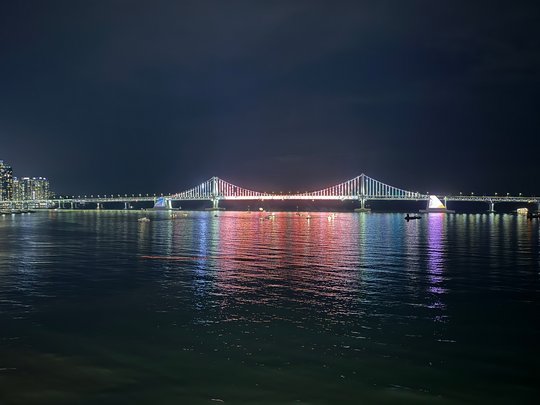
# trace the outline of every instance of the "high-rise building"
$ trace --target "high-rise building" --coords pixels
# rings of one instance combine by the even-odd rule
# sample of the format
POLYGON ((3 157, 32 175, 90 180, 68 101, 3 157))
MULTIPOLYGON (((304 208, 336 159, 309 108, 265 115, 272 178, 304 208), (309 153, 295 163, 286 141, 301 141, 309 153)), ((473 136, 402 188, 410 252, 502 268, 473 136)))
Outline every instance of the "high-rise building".
POLYGON ((11 166, 6 164, 3 160, 0 160, 0 201, 5 201, 13 199, 13 170, 11 166))
POLYGON ((14 177, 13 182, 13 200, 23 200, 22 196, 24 195, 24 186, 21 182, 17 177, 14 177))
POLYGON ((48 199, 50 195, 49 181, 45 178, 41 177, 24 177, 19 179, 15 178, 14 181, 14 200, 41 200, 48 199))

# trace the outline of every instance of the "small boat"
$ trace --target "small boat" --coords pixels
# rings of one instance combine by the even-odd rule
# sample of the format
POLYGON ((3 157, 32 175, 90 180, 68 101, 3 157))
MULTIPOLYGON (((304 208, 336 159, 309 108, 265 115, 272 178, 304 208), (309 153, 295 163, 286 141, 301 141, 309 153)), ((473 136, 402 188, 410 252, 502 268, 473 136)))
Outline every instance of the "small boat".
POLYGON ((416 215, 411 216, 411 215, 408 214, 403 218, 407 221, 411 220, 420 219, 421 217, 422 216, 416 215))
POLYGON ((150 222, 150 219, 147 217, 142 217, 138 219, 138 222, 150 222))

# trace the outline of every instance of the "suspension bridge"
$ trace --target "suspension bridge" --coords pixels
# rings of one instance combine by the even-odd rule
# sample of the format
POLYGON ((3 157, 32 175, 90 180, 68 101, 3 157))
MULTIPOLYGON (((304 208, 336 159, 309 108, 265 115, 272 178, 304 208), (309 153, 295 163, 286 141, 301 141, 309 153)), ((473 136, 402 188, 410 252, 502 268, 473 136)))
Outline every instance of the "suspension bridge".
POLYGON ((360 202, 361 208, 365 208, 366 201, 371 200, 424 200, 430 196, 401 189, 388 185, 369 177, 365 173, 355 178, 321 190, 290 194, 278 194, 255 191, 237 186, 219 178, 214 177, 191 189, 176 194, 170 197, 170 200, 210 200, 213 204, 213 208, 217 209, 220 200, 327 200, 356 200, 360 202))
MULTIPOLYGON (((258 201, 273 200, 322 200, 359 201, 359 211, 366 210, 366 201, 431 201, 433 195, 410 191, 389 185, 363 174, 351 179, 323 189, 314 191, 293 193, 272 193, 256 191, 235 185, 218 177, 213 177, 190 189, 173 194, 156 196, 130 195, 66 196, 42 200, 6 201, 0 201, 0 205, 4 208, 31 207, 44 207, 75 208, 89 204, 96 204, 96 208, 100 209, 107 203, 124 203, 124 208, 129 209, 132 203, 143 202, 153 202, 156 209, 171 209, 173 201, 212 201, 212 209, 219 209, 219 201, 250 200, 258 201)), ((495 203, 507 202, 535 204, 540 212, 540 197, 501 195, 440 195, 446 208, 447 202, 452 201, 485 202, 489 204, 489 211, 494 211, 495 203)))

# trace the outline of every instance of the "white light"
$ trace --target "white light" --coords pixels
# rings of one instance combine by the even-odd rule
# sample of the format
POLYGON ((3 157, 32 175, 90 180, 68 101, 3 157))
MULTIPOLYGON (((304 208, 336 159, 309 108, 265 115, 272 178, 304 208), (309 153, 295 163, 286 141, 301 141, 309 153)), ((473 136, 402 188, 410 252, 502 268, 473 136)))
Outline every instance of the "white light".
POLYGON ((430 195, 429 200, 429 204, 428 208, 430 209, 435 208, 445 208, 445 207, 438 197, 434 195, 430 195))

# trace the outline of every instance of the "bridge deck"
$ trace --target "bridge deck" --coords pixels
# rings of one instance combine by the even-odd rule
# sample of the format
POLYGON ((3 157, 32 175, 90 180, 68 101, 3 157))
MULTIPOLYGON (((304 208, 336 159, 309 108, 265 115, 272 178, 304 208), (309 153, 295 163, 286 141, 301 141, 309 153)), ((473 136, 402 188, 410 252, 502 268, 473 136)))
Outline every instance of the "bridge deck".
MULTIPOLYGON (((429 195, 410 191, 391 186, 369 177, 365 173, 339 184, 317 191, 301 193, 264 193, 243 188, 227 182, 217 177, 212 178, 191 189, 175 194, 160 196, 171 201, 201 201, 211 200, 216 208, 218 201, 236 200, 241 201, 290 200, 352 201, 357 200, 363 204, 367 201, 420 201, 429 199, 429 195)), ((47 206, 65 204, 80 204, 93 203, 97 204, 110 203, 121 203, 154 202, 159 198, 158 196, 140 195, 123 196, 119 195, 99 196, 93 197, 69 196, 53 198, 45 200, 0 201, 0 207, 28 204, 47 206)), ((486 202, 491 203, 510 202, 533 203, 540 203, 540 197, 532 196, 525 196, 473 195, 467 196, 459 195, 447 195, 441 198, 447 201, 486 202)))

